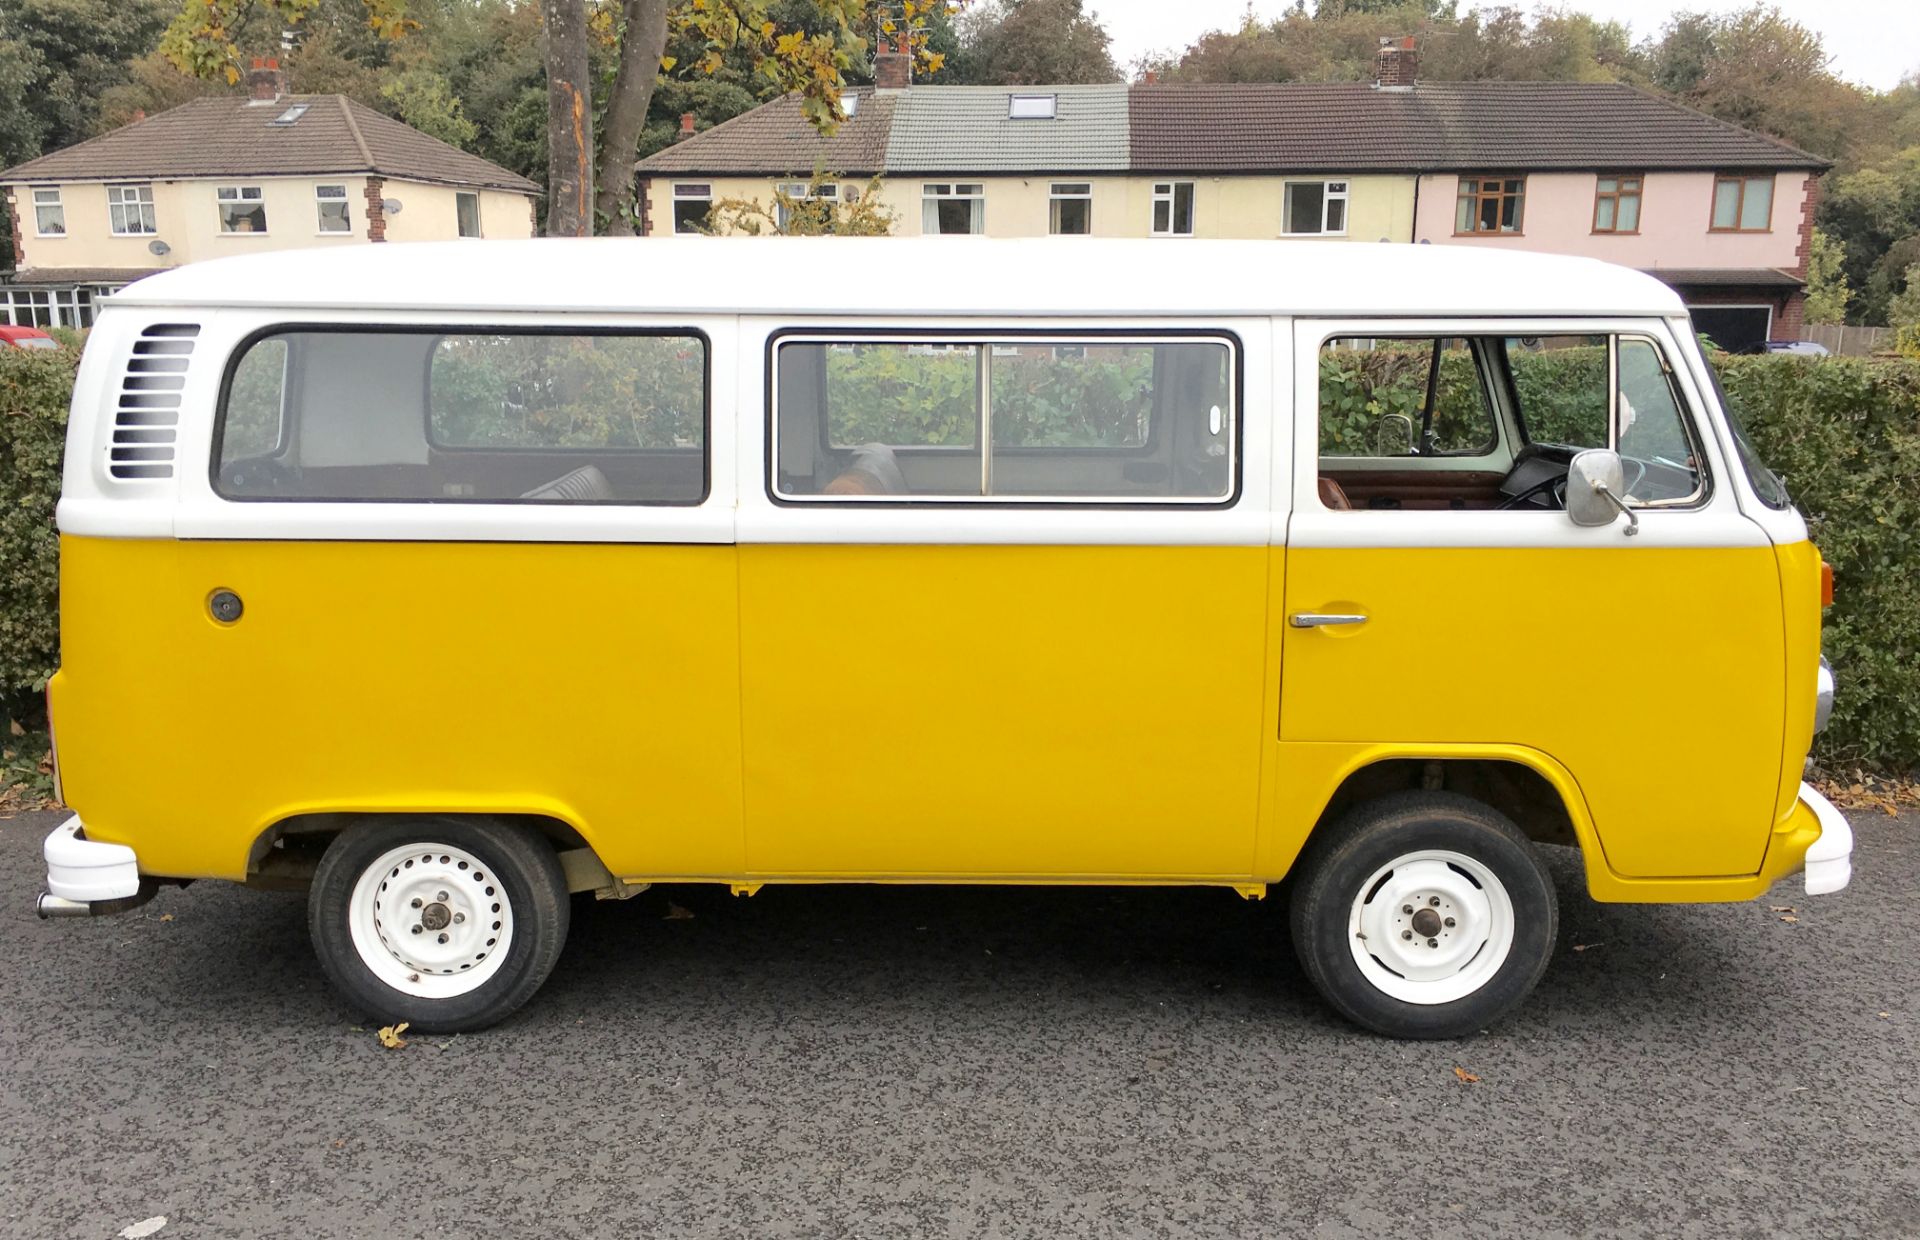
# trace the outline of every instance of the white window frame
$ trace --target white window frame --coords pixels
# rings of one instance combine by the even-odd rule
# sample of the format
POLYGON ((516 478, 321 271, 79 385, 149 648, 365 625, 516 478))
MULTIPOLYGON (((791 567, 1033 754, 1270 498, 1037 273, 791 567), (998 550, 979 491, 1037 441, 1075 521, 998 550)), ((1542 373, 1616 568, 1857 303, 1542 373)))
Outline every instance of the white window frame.
POLYGON ((1195 235, 1196 215, 1196 182, 1189 180, 1154 181, 1152 188, 1152 215, 1150 219, 1150 235, 1158 237, 1179 237, 1195 235), (1184 231, 1177 229, 1179 190, 1184 186, 1187 194, 1188 226, 1184 231), (1166 206, 1167 228, 1159 228, 1158 218, 1162 204, 1166 206))
POLYGON ((215 187, 218 235, 252 237, 269 235, 269 228, 252 231, 245 231, 229 228, 227 218, 221 209, 224 204, 257 205, 265 219, 264 188, 260 185, 235 184, 215 187))
POLYGON ((456 236, 462 238, 482 238, 484 234, 480 197, 478 191, 456 191, 455 196, 456 236), (473 206, 472 212, 474 231, 470 233, 463 231, 461 216, 461 204, 463 199, 471 199, 473 206))
POLYGON ((35 319, 35 310, 43 311, 48 322, 43 326, 82 329, 92 326, 94 289, 86 286, 39 288, 10 286, 0 289, 0 322, 8 325, 42 327, 35 319))
POLYGON ((708 182, 698 183, 673 183, 671 195, 670 217, 673 235, 702 235, 696 231, 683 232, 679 227, 677 218, 673 213, 680 202, 705 202, 710 212, 713 199, 712 183, 708 182))
POLYGON ((109 210, 110 233, 115 236, 152 236, 157 234, 157 220, 151 183, 119 183, 105 186, 109 210), (128 228, 130 213, 133 221, 147 226, 128 228))
POLYGON ((1049 189, 1049 236, 1092 236, 1092 182, 1051 182, 1049 189), (1067 201, 1083 201, 1087 203, 1087 230, 1083 233, 1066 233, 1058 230, 1058 204, 1067 201))
MULTIPOLYGON (((893 509, 1005 511, 1011 514, 1044 509, 1117 508, 1142 512, 1184 508, 1228 512, 1248 507, 1250 486, 1265 490, 1265 477, 1248 480, 1249 461, 1265 459, 1265 445, 1252 442, 1248 435, 1248 399, 1240 383, 1248 347, 1232 326, 1208 324, 1202 331, 1187 323, 1176 328, 1120 327, 1086 334, 1069 327, 1028 336, 1011 333, 999 338, 970 329, 894 333, 778 331, 769 334, 770 359, 786 346, 823 345, 830 349, 840 343, 905 345, 910 354, 981 350, 982 346, 1049 347, 1056 359, 1060 349, 1122 345, 1209 344, 1225 347, 1228 353, 1226 410, 1231 433, 1226 436, 1230 485, 1224 496, 1109 496, 954 494, 920 496, 803 494, 780 490, 775 463, 781 459, 781 424, 778 361, 771 368, 765 460, 761 461, 763 493, 775 504, 842 509, 877 503, 893 509)), ((983 458, 983 470, 989 470, 993 451, 990 431, 976 431, 976 441, 983 458)))
POLYGON ((922 215, 921 226, 923 235, 985 235, 985 182, 929 182, 922 184, 922 215), (969 232, 964 234, 943 234, 938 227, 937 203, 948 201, 965 201, 971 203, 969 232), (927 228, 929 207, 934 209, 934 228, 927 228))
POLYGON ((1351 219, 1350 180, 1290 180, 1283 183, 1281 210, 1281 232, 1283 236, 1314 236, 1337 237, 1348 235, 1351 219), (1320 186, 1322 196, 1319 228, 1313 231, 1297 232, 1291 229, 1292 214, 1289 199, 1296 186, 1320 186), (1338 230, 1327 227, 1332 204, 1336 201, 1342 204, 1342 225, 1338 230))
POLYGON ((343 183, 320 183, 315 185, 316 223, 316 236, 350 236, 352 232, 351 201, 347 186, 343 183), (322 206, 330 202, 341 202, 346 208, 345 228, 327 228, 322 206), (337 195, 322 192, 338 190, 337 195))
POLYGON ((67 236, 63 197, 59 186, 31 188, 31 205, 35 216, 36 238, 59 239, 67 236), (58 211, 59 231, 46 231, 41 222, 41 212, 46 209, 52 209, 58 211), (51 200, 45 199, 44 195, 51 195, 51 200))

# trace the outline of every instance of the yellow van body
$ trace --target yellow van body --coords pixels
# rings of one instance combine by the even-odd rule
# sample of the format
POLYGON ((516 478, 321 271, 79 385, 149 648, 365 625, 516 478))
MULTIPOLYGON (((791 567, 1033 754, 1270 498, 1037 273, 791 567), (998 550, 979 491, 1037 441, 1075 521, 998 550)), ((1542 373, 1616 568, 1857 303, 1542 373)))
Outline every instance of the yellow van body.
MULTIPOLYGON (((108 899, 139 878, 280 881, 287 842, 375 815, 511 816, 576 854, 574 887, 616 896, 655 882, 1207 884, 1257 895, 1288 874, 1311 836, 1360 797, 1395 788, 1452 789, 1496 807, 1536 841, 1578 845, 1593 898, 1609 901, 1740 900, 1807 866, 1826 837, 1822 889, 1844 884, 1848 846, 1837 814, 1799 781, 1817 723, 1822 566, 1802 523, 1743 458, 1681 307, 1663 285, 1595 262, 1413 248, 1285 246, 1291 280, 1269 290, 1244 274, 1282 259, 1261 244, 646 241, 619 252, 568 242, 374 248, 201 264, 141 283, 111 301, 85 354, 61 504, 62 668, 50 686, 61 786, 77 817, 63 845, 123 846, 108 899), (673 442, 701 471, 697 487, 665 507, 442 502, 475 493, 438 482, 420 504, 377 495, 246 494, 222 460, 243 359, 260 341, 291 340, 278 383, 282 419, 295 384, 354 381, 353 366, 298 361, 446 353, 450 333, 471 353, 514 333, 667 334, 705 403, 673 442), (1087 365, 1090 351, 1166 379, 1191 458, 1144 432, 1109 488, 1161 496, 995 502, 990 461, 974 493, 916 505, 917 496, 835 493, 851 474, 810 484, 806 454, 858 457, 835 431, 785 429, 824 370, 890 349, 893 365, 978 377, 1087 365), (1530 457, 1516 389, 1495 391, 1490 365, 1512 367, 1566 340, 1620 372, 1629 344, 1658 358, 1693 447, 1648 458, 1701 482, 1684 500, 1585 529, 1559 511, 1554 479, 1539 511, 1489 488, 1530 457), (1327 456, 1327 368, 1433 342, 1426 421, 1443 369, 1479 364, 1495 428, 1478 458, 1416 450, 1327 456), (163 428, 127 419, 143 358, 166 361, 163 428), (930 269, 967 254, 934 289, 849 287, 845 272, 930 269), (807 303, 786 305, 751 279, 773 255, 807 303), (1340 498, 1408 486, 1402 501, 1340 498)), ((897 448, 910 482, 998 455, 1002 472, 1045 467, 1046 448, 897 448)), ((456 446, 425 444, 407 469, 455 468, 456 446)), ((321 451, 280 431, 280 455, 321 451)), ((524 409, 516 384, 487 413, 524 409)))

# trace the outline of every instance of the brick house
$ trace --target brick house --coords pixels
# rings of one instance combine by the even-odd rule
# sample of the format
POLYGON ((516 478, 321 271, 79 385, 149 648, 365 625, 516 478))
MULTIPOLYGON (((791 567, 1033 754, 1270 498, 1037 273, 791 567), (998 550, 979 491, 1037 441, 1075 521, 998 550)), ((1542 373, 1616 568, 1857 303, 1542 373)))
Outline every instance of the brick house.
POLYGON ((16 270, 0 274, 0 324, 90 326, 93 298, 151 273, 206 258, 276 249, 462 237, 530 237, 537 184, 339 95, 288 94, 277 62, 259 61, 249 76, 249 96, 200 99, 5 170, 0 175, 12 222, 16 270))
POLYGON ((701 133, 684 123, 681 140, 637 164, 648 232, 697 231, 710 203, 723 197, 768 199, 778 184, 802 191, 815 168, 836 174, 823 192, 853 194, 875 175, 900 233, 1311 238, 1525 248, 1590 256, 1648 271, 1674 285, 1715 340, 1734 348, 1797 333, 1819 177, 1830 165, 1816 156, 1625 85, 1605 83, 1420 82, 1410 39, 1382 46, 1374 82, 1128 86, 912 87, 905 58, 889 50, 876 63, 878 86, 848 92, 852 115, 836 134, 823 138, 804 121, 797 98, 781 98, 701 133))

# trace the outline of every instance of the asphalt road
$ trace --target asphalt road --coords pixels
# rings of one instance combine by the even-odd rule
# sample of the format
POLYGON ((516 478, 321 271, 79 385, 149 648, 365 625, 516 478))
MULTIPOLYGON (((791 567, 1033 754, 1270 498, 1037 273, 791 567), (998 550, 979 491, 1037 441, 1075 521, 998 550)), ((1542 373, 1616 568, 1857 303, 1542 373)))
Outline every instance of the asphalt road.
POLYGON ((1861 815, 1854 887, 1814 901, 1783 883, 1771 900, 1732 906, 1623 907, 1590 903, 1571 864, 1556 864, 1565 927, 1557 961, 1525 1009, 1493 1032, 1452 1044, 1398 1044, 1355 1032, 1320 1006, 1291 959, 1282 909, 1211 891, 769 888, 749 901, 707 888, 658 889, 620 905, 578 905, 573 937, 553 978, 527 1011, 496 1031, 387 1048, 323 983, 309 952, 301 898, 202 884, 118 918, 37 923, 29 910, 50 814, 0 820, 0 1225, 7 1237, 105 1237, 164 1215, 157 1238, 270 1236, 1550 1236, 1920 1236, 1920 816, 1861 815), (669 899, 695 915, 667 920, 669 899))

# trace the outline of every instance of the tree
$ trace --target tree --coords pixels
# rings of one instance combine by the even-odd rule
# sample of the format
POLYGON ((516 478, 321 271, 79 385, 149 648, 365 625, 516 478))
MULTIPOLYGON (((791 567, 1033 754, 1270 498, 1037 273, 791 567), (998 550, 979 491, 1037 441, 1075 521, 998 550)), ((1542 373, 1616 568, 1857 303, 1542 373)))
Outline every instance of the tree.
POLYGON ((93 135, 100 95, 129 79, 128 63, 150 48, 164 21, 163 0, 7 0, 0 8, 0 94, 11 97, 0 108, 0 145, 16 155, 25 149, 29 156, 65 147, 93 135), (7 85, 8 78, 23 82, 16 89, 7 85))
POLYGON ((1110 37, 1095 15, 1085 12, 1082 0, 1008 0, 974 11, 962 31, 954 76, 956 82, 986 85, 1105 83, 1121 81, 1121 73, 1109 54, 1110 37))
POLYGON ((818 190, 835 177, 822 171, 815 171, 803 196, 790 195, 784 187, 777 187, 771 205, 757 199, 725 198, 711 205, 704 231, 713 235, 884 236, 892 233, 898 215, 879 200, 880 177, 875 177, 861 190, 851 191, 843 198, 822 198, 818 190))
MULTIPOLYGON (((548 174, 547 232, 554 235, 586 235, 599 224, 611 233, 632 233, 637 217, 631 169, 659 76, 680 62, 665 55, 673 35, 696 40, 701 50, 692 67, 708 75, 725 68, 729 52, 744 50, 759 77, 775 88, 800 94, 807 119, 826 132, 845 119, 839 101, 841 88, 869 47, 866 31, 890 40, 937 72, 942 57, 926 48, 929 13, 962 0, 805 0, 803 25, 790 19, 797 0, 540 0, 545 33, 546 147, 548 174), (595 46, 610 54, 613 69, 603 91, 595 66, 595 46)), ((196 76, 238 78, 242 44, 261 45, 284 29, 295 28, 329 0, 184 0, 161 45, 175 65, 196 76)), ((371 36, 397 41, 421 26, 405 0, 359 0, 371 36)))
POLYGON ((1844 268, 1845 253, 1838 242, 1817 227, 1812 231, 1804 312, 1805 322, 1817 324, 1843 324, 1851 293, 1844 268))

